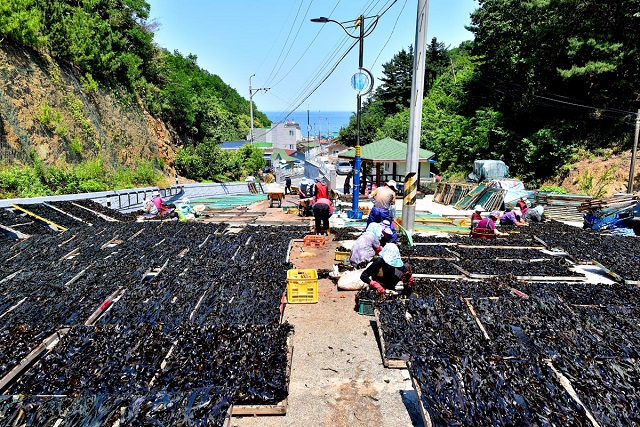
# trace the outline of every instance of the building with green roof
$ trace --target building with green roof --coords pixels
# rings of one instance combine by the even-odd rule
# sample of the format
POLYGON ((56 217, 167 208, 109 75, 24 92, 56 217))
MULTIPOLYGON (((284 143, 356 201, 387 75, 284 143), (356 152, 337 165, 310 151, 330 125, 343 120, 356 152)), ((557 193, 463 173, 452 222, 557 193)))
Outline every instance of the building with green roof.
MULTIPOLYGON (((380 140, 361 146, 361 161, 366 172, 365 175, 369 182, 375 182, 379 187, 381 183, 386 182, 392 179, 399 183, 403 183, 406 170, 406 161, 408 144, 390 138, 380 140)), ((420 148, 419 153, 419 158, 418 179, 420 176, 429 177, 430 173, 430 165, 433 161, 435 153, 420 148)), ((355 148, 351 148, 345 152, 339 154, 337 158, 352 160, 355 158, 355 148)))

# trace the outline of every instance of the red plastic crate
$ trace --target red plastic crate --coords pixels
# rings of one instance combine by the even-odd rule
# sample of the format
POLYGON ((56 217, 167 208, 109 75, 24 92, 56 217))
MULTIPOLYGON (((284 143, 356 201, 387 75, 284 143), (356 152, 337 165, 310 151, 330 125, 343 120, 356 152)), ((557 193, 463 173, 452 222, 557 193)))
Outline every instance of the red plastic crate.
POLYGON ((304 237, 304 246, 322 246, 325 244, 326 240, 326 236, 316 235, 309 235, 304 237))

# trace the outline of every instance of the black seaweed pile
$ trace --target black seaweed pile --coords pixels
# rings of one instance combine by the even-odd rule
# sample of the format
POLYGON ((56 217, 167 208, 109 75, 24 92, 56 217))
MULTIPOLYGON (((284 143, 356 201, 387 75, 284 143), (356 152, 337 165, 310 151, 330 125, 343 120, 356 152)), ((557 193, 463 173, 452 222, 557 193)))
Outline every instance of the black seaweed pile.
POLYGON ((454 241, 449 237, 444 237, 432 235, 422 236, 424 235, 420 235, 414 234, 412 238, 413 243, 450 243, 454 241))
POLYGON ((412 267, 414 274, 443 275, 462 275, 462 273, 453 266, 454 261, 437 260, 433 260, 416 258, 412 258, 410 261, 406 260, 412 267))
POLYGON ((608 305, 634 307, 640 305, 640 287, 633 285, 629 285, 617 283, 609 284, 569 283, 552 283, 520 282, 515 287, 520 291, 528 295, 535 296, 543 296, 547 295, 560 297, 562 301, 572 304, 579 305, 608 305))
POLYGON ((353 227, 342 227, 340 228, 335 228, 331 229, 331 233, 335 241, 342 241, 355 240, 361 233, 362 235, 363 230, 353 227))
MULTIPOLYGON (((49 394, 65 393, 74 397, 65 407, 84 408, 84 415, 96 421, 92 425, 112 425, 119 416, 124 425, 161 425, 158 420, 174 425, 219 425, 231 403, 256 404, 277 403, 287 395, 287 339, 292 327, 280 324, 280 303, 287 286, 286 270, 292 266, 285 261, 289 240, 302 237, 305 227, 249 227, 236 234, 223 234, 226 224, 144 223, 101 223, 83 227, 52 235, 39 235, 15 244, 0 256, 4 261, 0 266, 0 308, 4 312, 16 305, 0 322, 0 374, 5 374, 48 336, 63 327, 72 327, 71 332, 19 382, 12 385, 14 392, 49 394), (216 356, 194 364, 190 352, 197 348, 216 356), (174 343, 178 343, 165 371, 160 372, 159 365, 174 343), (92 315, 107 310, 93 327, 80 326, 92 315), (94 419, 86 413, 97 400, 102 402, 94 419), (158 373, 158 381, 150 388, 150 379, 158 373), (113 302, 109 296, 120 294, 113 302), (76 398, 84 395, 84 404, 76 398)), ((60 402, 33 402, 25 413, 36 420, 60 415, 60 402)), ((83 420, 80 408, 72 420, 83 420)))
POLYGON ((562 357, 555 358, 553 362, 570 381, 579 394, 580 399, 588 408, 600 425, 621 425, 632 426, 640 424, 640 395, 638 391, 640 387, 640 370, 637 361, 616 359, 598 360, 584 358, 570 359, 562 357))
POLYGON ((475 248, 455 247, 451 249, 463 259, 482 260, 505 259, 512 259, 525 260, 549 258, 549 256, 538 250, 532 249, 498 249, 489 247, 485 248, 475 248))
POLYGON ((468 272, 472 274, 495 275, 510 275, 522 277, 528 276, 535 277, 584 277, 584 275, 575 271, 569 270, 562 259, 551 259, 543 261, 530 262, 489 260, 485 259, 481 260, 467 260, 455 261, 455 263, 468 272))
POLYGON ((94 225, 103 224, 107 222, 105 219, 83 208, 74 205, 74 203, 77 204, 77 201, 72 202, 64 201, 58 201, 52 202, 50 204, 61 210, 82 220, 94 225))
POLYGON ((591 424, 584 411, 568 394, 561 385, 550 368, 543 363, 533 360, 513 360, 509 361, 495 360, 490 357, 476 354, 438 358, 430 357, 419 357, 413 360, 411 367, 412 374, 420 385, 422 401, 434 426, 512 426, 516 425, 563 426, 590 426, 591 424))
POLYGON ((534 297, 526 299, 505 298, 501 299, 474 299, 472 303, 480 320, 494 344, 496 353, 508 357, 556 356, 565 354, 574 357, 582 356, 594 359, 638 357, 639 344, 637 338, 637 328, 630 326, 638 323, 638 317, 627 320, 606 308, 570 307, 558 300, 534 297))
POLYGON ((179 328, 177 347, 169 358, 156 383, 158 387, 169 390, 186 390, 216 386, 223 386, 234 393, 230 396, 235 403, 268 404, 275 404, 286 398, 288 380, 286 373, 288 347, 287 339, 294 327, 286 323, 274 326, 258 325, 228 325, 200 326, 188 323, 179 328))
POLYGON ((135 222, 139 214, 138 212, 122 213, 116 210, 112 209, 106 207, 101 204, 89 199, 84 199, 73 202, 81 206, 83 206, 94 211, 105 215, 109 217, 117 220, 121 222, 135 222))
POLYGON ((486 297, 506 297, 511 295, 511 287, 512 281, 506 281, 499 278, 495 278, 484 281, 450 280, 438 280, 422 278, 416 278, 413 285, 413 292, 417 295, 426 298, 453 297, 463 298, 486 297))
POLYGON ((413 246, 403 245, 399 247, 401 254, 403 258, 421 257, 444 258, 454 258, 454 254, 451 253, 447 248, 447 246, 433 245, 419 245, 413 246))
POLYGON ((30 235, 43 234, 57 234, 58 232, 42 221, 37 220, 23 212, 9 208, 0 209, 0 224, 7 226, 19 232, 30 235))
POLYGON ((529 237, 523 237, 517 234, 508 234, 510 235, 496 239, 481 239, 473 238, 468 235, 455 235, 452 239, 454 242, 462 245, 477 246, 507 246, 530 247, 534 246, 541 247, 541 243, 529 237))
POLYGON ((106 395, 128 395, 145 392, 149 383, 171 347, 171 339, 160 330, 144 324, 135 329, 126 329, 120 326, 107 326, 99 328, 78 326, 71 329, 54 349, 43 358, 37 370, 32 370, 23 375, 12 388, 13 393, 33 395, 72 395, 89 391, 102 393, 106 395))
POLYGON ((29 211, 42 218, 49 220, 58 225, 62 226, 66 228, 79 227, 88 225, 76 220, 69 216, 55 210, 43 204, 30 204, 28 205, 18 205, 28 211, 29 211))

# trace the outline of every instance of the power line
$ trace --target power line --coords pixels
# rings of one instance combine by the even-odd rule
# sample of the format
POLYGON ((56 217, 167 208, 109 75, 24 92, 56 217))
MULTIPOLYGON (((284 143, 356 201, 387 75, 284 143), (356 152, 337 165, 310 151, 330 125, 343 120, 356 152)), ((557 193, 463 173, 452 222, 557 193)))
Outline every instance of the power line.
MULTIPOLYGON (((348 54, 354 47, 358 45, 359 41, 357 39, 344 53, 329 71, 325 76, 312 90, 292 108, 288 109, 288 112, 284 116, 285 118, 291 114, 311 96, 331 75, 337 68, 337 67, 345 58, 348 54)), ((265 133, 265 135, 271 132, 274 129, 271 129, 265 133)))
MULTIPOLYGON (((376 58, 373 63, 372 62, 371 68, 373 68, 377 62, 380 56, 388 44, 392 37, 397 25, 406 5, 408 0, 405 0, 405 1, 397 17, 391 32, 387 40, 383 46, 380 50, 376 58)), ((392 4, 392 5, 395 4, 395 0, 392 4)))
MULTIPOLYGON (((277 76, 280 70, 284 64, 290 53, 297 39, 303 24, 313 3, 313 0, 311 0, 305 12, 305 14, 301 20, 297 31, 282 62, 275 73, 274 78, 277 76)), ((272 79, 270 82, 268 78, 268 80, 269 83, 273 81, 272 79)), ((265 83, 265 86, 269 84, 265 83)))
MULTIPOLYGON (((322 31, 324 27, 322 25, 312 40, 302 54, 295 63, 283 77, 271 86, 274 87, 280 83, 291 73, 304 57, 308 52, 322 31)), ((331 16, 337 7, 340 3, 340 0, 339 0, 334 7, 329 16, 331 16)))
POLYGON ((266 80, 267 81, 269 81, 270 77, 272 76, 274 71, 277 66, 288 43, 289 39, 297 21, 300 11, 304 2, 304 0, 302 0, 298 9, 294 20, 289 31, 288 35, 277 59, 272 70, 266 80))

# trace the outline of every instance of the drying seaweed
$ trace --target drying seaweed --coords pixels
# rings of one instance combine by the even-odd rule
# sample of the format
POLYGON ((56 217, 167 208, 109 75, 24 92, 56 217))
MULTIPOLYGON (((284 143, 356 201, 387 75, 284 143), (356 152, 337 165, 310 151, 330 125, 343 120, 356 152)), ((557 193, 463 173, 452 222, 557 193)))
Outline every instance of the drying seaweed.
POLYGON ((502 426, 525 425, 554 426, 591 426, 584 411, 561 386, 551 369, 543 363, 533 360, 520 360, 502 361, 479 355, 464 355, 460 357, 435 358, 431 357, 420 357, 413 360, 411 367, 411 372, 420 389, 422 402, 434 426, 502 426))

